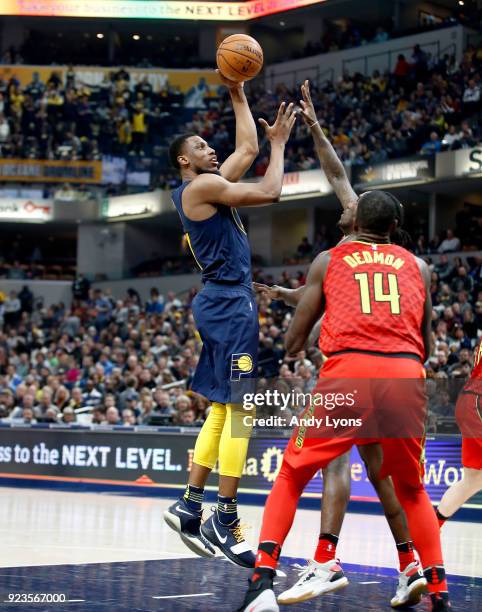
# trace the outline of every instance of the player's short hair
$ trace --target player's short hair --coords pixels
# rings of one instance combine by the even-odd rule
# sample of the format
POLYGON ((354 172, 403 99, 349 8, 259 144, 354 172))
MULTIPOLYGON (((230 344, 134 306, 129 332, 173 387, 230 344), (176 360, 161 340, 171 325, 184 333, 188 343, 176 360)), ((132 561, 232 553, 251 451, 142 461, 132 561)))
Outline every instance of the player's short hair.
POLYGON ((357 205, 356 222, 360 228, 377 233, 387 233, 398 218, 398 212, 392 196, 384 191, 375 190, 364 193, 360 198, 357 205))
POLYGON ((405 216, 404 209, 403 205, 397 197, 392 194, 393 193, 383 191, 382 194, 383 193, 391 199, 395 207, 396 211, 396 218, 398 221, 398 225, 401 226, 403 225, 405 216))
POLYGON ((403 205, 396 196, 388 192, 384 192, 391 198, 395 206, 396 210, 396 218, 398 222, 397 228, 395 230, 391 235, 391 242, 400 246, 407 249, 412 249, 413 245, 413 241, 411 235, 402 227, 404 223, 405 218, 405 214, 403 205))
POLYGON ((191 137, 197 135, 193 133, 184 133, 173 140, 169 148, 169 156, 170 164, 179 171, 180 167, 177 160, 178 156, 182 154, 184 145, 187 139, 191 137))

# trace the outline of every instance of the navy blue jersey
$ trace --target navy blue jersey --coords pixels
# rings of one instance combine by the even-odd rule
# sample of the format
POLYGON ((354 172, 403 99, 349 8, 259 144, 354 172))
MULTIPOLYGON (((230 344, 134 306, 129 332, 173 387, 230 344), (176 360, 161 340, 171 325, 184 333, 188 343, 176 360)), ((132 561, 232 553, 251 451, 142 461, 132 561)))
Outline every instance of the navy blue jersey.
POLYGON ((204 283, 208 281, 234 285, 244 285, 251 288, 252 277, 251 272, 251 258, 249 242, 245 231, 236 209, 225 205, 215 205, 217 210, 215 214, 206 220, 194 221, 187 218, 182 210, 182 195, 189 182, 184 182, 181 186, 172 192, 173 202, 180 216, 184 231, 191 251, 202 272, 202 279, 204 283))

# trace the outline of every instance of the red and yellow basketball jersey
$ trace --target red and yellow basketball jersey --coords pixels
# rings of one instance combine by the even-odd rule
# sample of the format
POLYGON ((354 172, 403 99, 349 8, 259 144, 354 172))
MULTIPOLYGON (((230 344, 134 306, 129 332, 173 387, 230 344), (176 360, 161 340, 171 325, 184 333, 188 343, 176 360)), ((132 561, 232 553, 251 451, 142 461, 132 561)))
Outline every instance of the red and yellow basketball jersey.
POLYGON ((415 257, 404 248, 391 244, 373 244, 356 240, 351 242, 346 242, 330 250, 331 257, 324 281, 325 311, 320 334, 320 349, 327 356, 335 352, 352 349, 390 353, 412 353, 424 358, 424 346, 421 328, 426 294, 424 282, 415 257))

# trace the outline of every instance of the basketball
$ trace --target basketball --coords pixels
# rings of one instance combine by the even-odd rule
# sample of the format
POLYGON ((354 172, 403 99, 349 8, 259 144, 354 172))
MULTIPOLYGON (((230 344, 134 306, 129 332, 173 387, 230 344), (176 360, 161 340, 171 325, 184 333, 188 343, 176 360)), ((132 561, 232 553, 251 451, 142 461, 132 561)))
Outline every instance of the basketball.
POLYGON ((260 71, 263 65, 263 50, 257 41, 250 36, 243 34, 236 34, 228 37, 222 41, 217 51, 216 60, 218 68, 224 77, 235 82, 240 82, 249 80, 255 77, 260 71))

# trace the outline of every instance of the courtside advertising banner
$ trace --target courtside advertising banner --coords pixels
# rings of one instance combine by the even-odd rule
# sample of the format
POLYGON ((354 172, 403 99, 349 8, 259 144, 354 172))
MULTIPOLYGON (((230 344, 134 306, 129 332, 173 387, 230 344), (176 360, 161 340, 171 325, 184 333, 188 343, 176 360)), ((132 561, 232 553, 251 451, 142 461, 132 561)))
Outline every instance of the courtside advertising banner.
MULTIPOLYGON (((197 430, 187 433, 137 432, 117 430, 69 430, 57 428, 2 427, 0 431, 0 479, 32 479, 44 482, 53 481, 69 483, 95 483, 104 485, 157 487, 167 489, 184 487, 192 462, 197 430)), ((425 458, 425 484, 433 502, 440 500, 445 490, 462 477, 460 436, 440 436, 427 439, 425 458)), ((255 437, 251 439, 240 489, 242 493, 268 494, 281 466, 284 451, 289 438, 255 437)), ((356 501, 377 502, 375 493, 368 480, 364 465, 354 447, 351 452, 351 498, 356 501)), ((323 487, 321 472, 317 472, 305 489, 304 497, 319 497, 323 487)), ((482 493, 466 504, 473 508, 482 508, 482 493)), ((217 481, 216 466, 209 483, 213 490, 217 481)))

